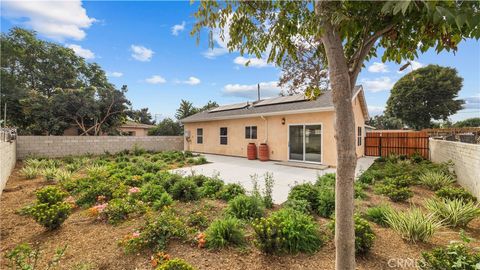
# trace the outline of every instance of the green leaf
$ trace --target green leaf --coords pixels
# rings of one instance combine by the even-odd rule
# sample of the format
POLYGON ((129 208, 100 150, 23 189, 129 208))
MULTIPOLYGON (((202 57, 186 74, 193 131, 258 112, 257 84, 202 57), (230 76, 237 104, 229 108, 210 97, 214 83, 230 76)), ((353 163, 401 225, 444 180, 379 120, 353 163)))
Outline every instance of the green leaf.
POLYGON ((409 6, 411 0, 406 0, 402 2, 401 1, 402 14, 404 14, 404 16, 409 6))
POLYGON ((462 27, 465 24, 466 20, 467 19, 465 14, 462 14, 458 15, 455 19, 455 21, 460 31, 462 27))

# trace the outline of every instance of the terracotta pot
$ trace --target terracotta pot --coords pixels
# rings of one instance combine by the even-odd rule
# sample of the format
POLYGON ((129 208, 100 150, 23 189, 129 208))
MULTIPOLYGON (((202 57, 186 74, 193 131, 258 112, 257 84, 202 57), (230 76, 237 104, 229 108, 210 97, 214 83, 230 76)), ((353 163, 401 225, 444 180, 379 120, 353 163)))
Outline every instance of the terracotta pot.
POLYGON ((253 160, 257 159, 257 148, 255 143, 249 143, 247 147, 247 156, 248 160, 253 160))
POLYGON ((262 161, 268 161, 269 159, 269 149, 267 144, 265 143, 261 143, 259 147, 259 160, 262 161))

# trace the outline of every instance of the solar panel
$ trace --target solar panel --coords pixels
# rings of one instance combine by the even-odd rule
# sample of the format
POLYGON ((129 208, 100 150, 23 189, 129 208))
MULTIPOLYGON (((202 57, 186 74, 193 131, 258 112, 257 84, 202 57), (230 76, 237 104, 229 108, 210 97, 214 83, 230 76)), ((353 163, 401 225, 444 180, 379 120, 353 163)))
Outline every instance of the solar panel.
POLYGON ((209 113, 223 111, 229 110, 240 109, 244 108, 248 106, 248 102, 241 102, 243 103, 238 103, 234 104, 226 105, 218 107, 210 111, 209 112, 209 113))
POLYGON ((259 102, 254 105, 255 107, 262 106, 277 104, 294 102, 303 101, 307 100, 303 94, 299 94, 297 95, 287 96, 279 97, 268 99, 263 100, 259 102))

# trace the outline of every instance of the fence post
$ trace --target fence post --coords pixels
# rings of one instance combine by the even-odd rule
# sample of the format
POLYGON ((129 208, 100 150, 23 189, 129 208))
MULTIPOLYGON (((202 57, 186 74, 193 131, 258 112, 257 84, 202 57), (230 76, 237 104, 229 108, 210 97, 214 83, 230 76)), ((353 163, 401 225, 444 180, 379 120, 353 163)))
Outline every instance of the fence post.
POLYGON ((378 137, 379 139, 379 156, 382 157, 382 136, 381 136, 383 134, 379 134, 380 136, 378 137))

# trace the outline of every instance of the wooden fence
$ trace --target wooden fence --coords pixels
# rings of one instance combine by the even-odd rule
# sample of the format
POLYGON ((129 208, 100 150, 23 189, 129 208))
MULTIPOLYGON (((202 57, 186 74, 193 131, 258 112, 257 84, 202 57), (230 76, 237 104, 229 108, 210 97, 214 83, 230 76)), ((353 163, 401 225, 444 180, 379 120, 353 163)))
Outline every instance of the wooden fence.
POLYGON ((380 156, 385 157, 391 154, 405 155, 410 156, 417 152, 427 159, 429 158, 429 136, 427 132, 419 131, 421 132, 391 132, 383 131, 381 132, 370 132, 366 133, 365 142, 365 155, 370 156, 380 156))

